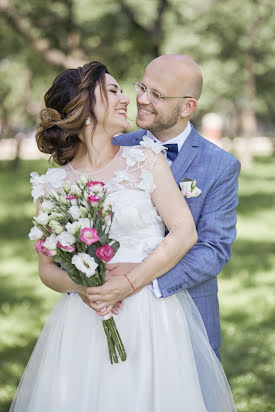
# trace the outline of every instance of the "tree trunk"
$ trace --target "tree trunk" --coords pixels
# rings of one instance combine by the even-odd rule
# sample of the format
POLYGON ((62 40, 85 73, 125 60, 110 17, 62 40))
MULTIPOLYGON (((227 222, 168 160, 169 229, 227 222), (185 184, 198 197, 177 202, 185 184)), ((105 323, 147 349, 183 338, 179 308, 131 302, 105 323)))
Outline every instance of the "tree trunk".
POLYGON ((248 168, 252 165, 253 156, 250 147, 251 147, 249 139, 257 134, 257 123, 255 107, 256 88, 255 81, 255 77, 254 66, 255 62, 254 57, 251 53, 247 52, 245 56, 244 71, 244 79, 243 100, 240 118, 240 128, 242 138, 245 139, 239 154, 240 160, 244 169, 248 168))
POLYGON ((255 81, 254 65, 255 63, 254 58, 251 54, 247 53, 245 57, 244 72, 244 82, 243 101, 243 105, 241 115, 241 135, 245 137, 249 137, 256 136, 257 130, 257 123, 255 107, 255 88, 256 90, 255 81))

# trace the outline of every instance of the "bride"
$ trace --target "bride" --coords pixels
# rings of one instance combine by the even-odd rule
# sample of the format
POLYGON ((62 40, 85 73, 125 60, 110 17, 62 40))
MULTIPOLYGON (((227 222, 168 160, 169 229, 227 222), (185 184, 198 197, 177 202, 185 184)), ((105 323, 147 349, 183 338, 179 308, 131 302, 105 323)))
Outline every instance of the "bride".
POLYGON ((41 113, 41 120, 37 134, 37 143, 40 150, 50 155, 61 168, 51 169, 43 176, 32 174, 33 196, 37 202, 37 213, 40 209, 39 197, 53 188, 61 190, 63 180, 74 182, 82 174, 87 174, 90 179, 104 182, 108 187, 108 200, 115 212, 110 237, 120 241, 120 248, 111 262, 139 262, 126 276, 117 276, 107 280, 111 291, 116 293, 117 299, 107 305, 101 301, 96 289, 77 285, 69 277, 50 257, 38 252, 39 274, 43 284, 62 294, 54 308, 39 338, 16 393, 10 411, 21 412, 135 412, 227 412, 236 411, 230 389, 222 368, 208 341, 198 310, 186 291, 160 300, 151 291, 151 282, 171 269, 198 240, 192 216, 165 160, 163 146, 145 139, 139 146, 121 147, 112 143, 112 137, 128 128, 127 113, 128 99, 123 93, 118 83, 101 63, 92 62, 77 69, 66 70, 57 77, 45 96, 46 107, 41 113), (116 313, 115 320, 127 353, 127 361, 111 365, 109 361, 107 344, 101 322, 102 317, 112 311, 116 313), (122 297, 123 301, 118 313, 114 307, 122 297), (165 224, 170 233, 165 236, 165 224))

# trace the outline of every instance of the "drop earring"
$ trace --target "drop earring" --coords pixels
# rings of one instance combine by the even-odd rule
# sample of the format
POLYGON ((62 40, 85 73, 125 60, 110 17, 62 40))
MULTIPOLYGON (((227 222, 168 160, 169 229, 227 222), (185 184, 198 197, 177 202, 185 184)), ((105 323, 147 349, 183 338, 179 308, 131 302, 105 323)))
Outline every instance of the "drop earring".
POLYGON ((91 122, 90 117, 87 117, 85 121, 85 125, 87 126, 91 124, 91 122))

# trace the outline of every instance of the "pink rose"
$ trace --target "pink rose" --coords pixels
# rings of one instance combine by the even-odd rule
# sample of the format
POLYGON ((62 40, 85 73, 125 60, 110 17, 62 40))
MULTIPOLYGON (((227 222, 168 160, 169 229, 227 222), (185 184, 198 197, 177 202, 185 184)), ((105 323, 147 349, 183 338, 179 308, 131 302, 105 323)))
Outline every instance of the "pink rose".
POLYGON ((96 249, 95 253, 97 257, 106 262, 110 261, 112 259, 113 255, 113 251, 112 247, 111 247, 107 244, 108 245, 100 246, 100 247, 96 249))
POLYGON ((50 250, 43 246, 41 250, 44 255, 47 256, 53 256, 57 253, 53 250, 50 250))
POLYGON ((111 219, 111 214, 109 213, 105 216, 104 220, 105 218, 105 222, 109 222, 111 219))
POLYGON ((57 253, 53 250, 50 250, 45 247, 44 244, 44 240, 38 240, 35 245, 35 249, 37 252, 41 252, 46 256, 53 256, 57 253))
POLYGON ((63 246, 59 241, 57 244, 57 247, 64 251, 66 251, 70 253, 73 253, 76 249, 76 248, 75 244, 74 244, 70 246, 63 246))
POLYGON ((36 252, 39 252, 43 250, 41 249, 45 246, 43 246, 44 244, 44 240, 40 240, 42 239, 38 240, 35 244, 35 248, 36 252))
POLYGON ((66 200, 70 200, 77 199, 77 196, 70 194, 66 197, 66 200))
POLYGON ((89 245, 94 243, 98 241, 99 239, 97 232, 97 230, 93 228, 83 228, 81 231, 80 240, 89 245))
POLYGON ((95 195, 92 195, 88 196, 88 201, 92 206, 96 206, 99 201, 100 201, 101 197, 102 196, 95 195))
POLYGON ((87 184, 87 186, 91 188, 93 192, 94 191, 103 191, 105 186, 106 185, 102 182, 98 181, 89 181, 87 184))

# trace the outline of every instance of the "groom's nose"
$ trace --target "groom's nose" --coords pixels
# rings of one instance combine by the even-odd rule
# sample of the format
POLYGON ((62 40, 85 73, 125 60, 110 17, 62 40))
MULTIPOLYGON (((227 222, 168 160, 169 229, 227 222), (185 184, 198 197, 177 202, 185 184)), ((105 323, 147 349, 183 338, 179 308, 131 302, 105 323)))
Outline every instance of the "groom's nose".
POLYGON ((148 96, 147 90, 143 93, 138 93, 137 96, 137 102, 140 104, 149 105, 151 102, 150 98, 148 96))

